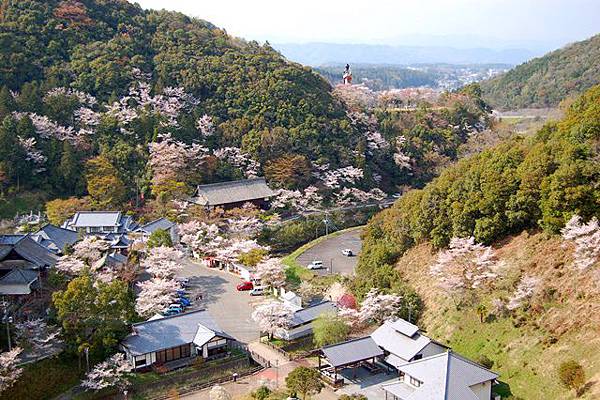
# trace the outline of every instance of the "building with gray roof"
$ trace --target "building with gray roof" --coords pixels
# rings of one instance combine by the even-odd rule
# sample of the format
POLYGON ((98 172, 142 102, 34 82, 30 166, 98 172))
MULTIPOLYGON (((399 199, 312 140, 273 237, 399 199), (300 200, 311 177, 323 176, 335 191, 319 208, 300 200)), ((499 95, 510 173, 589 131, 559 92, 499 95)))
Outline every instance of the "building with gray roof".
POLYGON ((492 396, 492 387, 499 375, 451 351, 442 353, 428 357, 399 366, 400 376, 398 382, 382 385, 386 400, 490 400, 492 396))
POLYGON ((39 271, 16 268, 9 272, 0 279, 0 295, 5 296, 22 296, 31 294, 33 288, 39 286, 39 271))
POLYGON ((268 200, 277 194, 269 188, 264 178, 254 178, 248 179, 217 183, 198 186, 191 200, 194 203, 209 208, 221 207, 225 209, 237 208, 242 206, 246 203, 251 203, 261 208, 266 208, 268 205, 268 200))
POLYGON ((136 369, 148 367, 155 364, 166 364, 176 362, 183 365, 197 357, 208 359, 226 352, 229 346, 235 339, 222 330, 206 310, 198 310, 162 318, 149 320, 132 326, 132 333, 122 341, 121 348, 136 369))
POLYGON ((321 314, 337 314, 337 308, 335 304, 329 301, 324 301, 308 307, 300 309, 294 312, 290 326, 275 333, 275 336, 280 339, 287 340, 292 340, 307 336, 312 334, 313 323, 321 314))
POLYGON ((386 353, 385 362, 395 368, 408 362, 422 358, 445 352, 447 347, 434 341, 428 337, 422 334, 417 326, 402 319, 398 319, 394 321, 386 321, 370 335, 373 339, 386 353))
POLYGON ((46 224, 40 230, 29 236, 37 242, 54 253, 58 254, 62 254, 64 248, 73 245, 79 240, 79 236, 77 232, 50 224, 46 224))
POLYGON ((131 216, 124 215, 119 211, 78 211, 69 219, 63 223, 62 227, 70 230, 88 234, 128 233, 136 229, 137 225, 131 216))
POLYGON ((134 231, 141 234, 144 240, 149 238, 150 235, 159 230, 167 231, 170 235, 171 239, 173 243, 177 242, 177 225, 171 221, 163 217, 140 226, 134 231))

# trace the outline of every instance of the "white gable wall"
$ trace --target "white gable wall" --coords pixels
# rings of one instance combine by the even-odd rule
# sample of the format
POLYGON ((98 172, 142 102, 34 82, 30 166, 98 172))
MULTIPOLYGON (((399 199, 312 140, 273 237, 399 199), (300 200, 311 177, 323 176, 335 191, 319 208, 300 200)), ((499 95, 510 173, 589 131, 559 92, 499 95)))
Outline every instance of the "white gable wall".
POLYGON ((491 392, 492 386, 491 381, 488 381, 470 386, 470 388, 480 400, 487 400, 491 399, 491 392))

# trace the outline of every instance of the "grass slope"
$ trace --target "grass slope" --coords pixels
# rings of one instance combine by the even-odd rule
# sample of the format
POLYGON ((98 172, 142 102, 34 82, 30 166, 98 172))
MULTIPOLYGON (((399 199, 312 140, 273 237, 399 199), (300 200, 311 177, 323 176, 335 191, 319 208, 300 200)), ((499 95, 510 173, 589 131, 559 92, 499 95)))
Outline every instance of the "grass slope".
POLYGON ((571 248, 565 248, 560 238, 538 233, 531 235, 524 233, 497 245, 497 254, 506 264, 505 277, 499 280, 492 292, 483 294, 480 301, 490 310, 486 322, 480 323, 476 310, 477 304, 457 310, 453 302, 436 287, 436 282, 428 275, 429 267, 437 257, 429 244, 421 244, 409 250, 399 261, 397 265, 403 276, 417 291, 425 303, 425 309, 420 325, 434 338, 452 347, 455 351, 474 359, 483 354, 494 361, 493 370, 499 373, 504 384, 498 391, 506 397, 510 394, 523 399, 575 399, 574 393, 566 390, 560 385, 556 373, 559 364, 568 359, 578 360, 585 368, 589 388, 581 398, 588 399, 600 398, 600 332, 600 298, 596 283, 577 274, 571 267, 571 248), (515 315, 503 317, 491 315, 491 299, 511 296, 519 279, 524 273, 542 278, 543 286, 531 300, 527 310, 519 310, 515 315))

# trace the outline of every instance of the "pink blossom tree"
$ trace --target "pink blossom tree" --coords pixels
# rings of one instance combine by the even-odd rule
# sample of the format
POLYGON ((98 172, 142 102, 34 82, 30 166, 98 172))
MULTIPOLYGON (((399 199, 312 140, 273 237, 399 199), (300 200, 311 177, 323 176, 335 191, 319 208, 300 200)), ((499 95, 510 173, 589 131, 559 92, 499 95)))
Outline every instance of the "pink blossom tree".
POLYGON ((211 117, 205 114, 200 118, 198 119, 196 123, 196 127, 199 131, 202 136, 204 137, 208 137, 213 136, 214 132, 214 125, 211 117))
POLYGON ((49 326, 42 318, 15 324, 17 341, 22 348, 29 348, 29 351, 32 355, 37 356, 43 355, 53 347, 62 342, 60 338, 60 329, 49 326))
POLYGON ((15 348, 10 351, 0 353, 0 393, 11 387, 19 378, 23 372, 23 368, 18 367, 19 361, 19 356, 22 351, 22 348, 15 348))
POLYGON ((82 260, 78 258, 73 255, 65 255, 60 258, 56 264, 55 267, 57 270, 71 276, 75 276, 80 274, 86 267, 86 264, 82 260))
POLYGON ((263 285, 270 287, 277 288, 281 286, 285 283, 286 276, 285 275, 285 269, 279 258, 269 258, 262 261, 257 264, 256 269, 255 277, 260 280, 263 285))
POLYGON ((452 238, 448 250, 442 251, 438 254, 437 262, 430 267, 430 274, 437 279, 439 287, 448 293, 454 299, 458 297, 462 300, 469 294, 474 297, 476 290, 489 285, 497 278, 501 264, 497 262, 493 251, 491 247, 476 243, 473 237, 467 238, 452 238))
POLYGON ((142 316, 147 317, 162 311, 176 299, 176 290, 180 289, 181 285, 176 281, 172 279, 162 278, 152 278, 152 279, 138 283, 137 286, 141 289, 137 296, 135 308, 137 313, 142 316))
POLYGON ((110 247, 110 245, 107 241, 103 240, 98 237, 94 236, 85 236, 84 239, 76 243, 73 248, 74 248, 73 256, 85 262, 89 265, 91 265, 98 261, 110 247))
POLYGON ((110 357, 106 360, 98 364, 87 374, 85 379, 82 381, 81 386, 87 389, 94 390, 99 390, 112 387, 116 387, 123 388, 129 385, 128 376, 134 368, 121 352, 110 357))
POLYGON ((174 248, 165 246, 160 246, 149 249, 147 257, 141 261, 141 266, 149 273, 153 276, 159 278, 170 278, 183 268, 183 263, 184 254, 180 251, 174 248))
POLYGON ((273 301, 268 303, 258 306, 251 315, 252 319, 257 323, 261 331, 268 333, 270 340, 274 334, 290 326, 293 315, 293 310, 288 305, 278 302, 273 301))
POLYGON ((527 301, 536 293, 540 286, 541 282, 539 278, 532 276, 526 275, 521 278, 518 284, 516 290, 512 296, 510 297, 507 305, 507 309, 511 311, 521 307, 527 301))
POLYGON ((220 160, 228 163, 244 172, 246 178, 253 178, 258 176, 260 165, 257 161, 253 160, 248 154, 242 152, 240 148, 234 147, 226 147, 224 148, 216 149, 213 153, 214 156, 220 160))
POLYGON ((600 256, 600 226, 597 219, 594 217, 587 223, 583 223, 580 216, 574 214, 561 231, 562 236, 564 240, 570 241, 575 244, 574 263, 577 268, 582 271, 587 270, 597 263, 600 256))
POLYGON ((403 311, 401 307, 402 305, 403 297, 399 295, 381 293, 376 289, 374 288, 369 291, 360 305, 359 314, 359 322, 364 323, 371 322, 380 323, 388 319, 398 316, 403 311))

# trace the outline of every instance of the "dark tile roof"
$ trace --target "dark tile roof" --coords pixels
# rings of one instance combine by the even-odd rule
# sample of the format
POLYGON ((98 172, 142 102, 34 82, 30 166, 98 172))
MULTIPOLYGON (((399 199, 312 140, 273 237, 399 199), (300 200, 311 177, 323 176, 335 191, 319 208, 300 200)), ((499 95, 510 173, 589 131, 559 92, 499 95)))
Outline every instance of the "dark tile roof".
POLYGON ((58 251, 62 251, 66 245, 73 245, 78 241, 79 237, 77 232, 59 227, 51 224, 47 224, 34 234, 42 239, 38 242, 48 249, 52 243, 58 251))
POLYGON ((34 266, 39 268, 53 266, 57 262, 58 257, 43 246, 30 237, 28 236, 23 236, 12 245, 2 245, 1 247, 0 256, 4 258, 9 254, 11 250, 17 253, 19 256, 33 264, 34 266))
POLYGON ((25 269, 15 268, 5 275, 0 280, 0 294, 5 295, 26 295, 31 293, 31 285, 38 280, 38 274, 36 271, 25 269))
POLYGON ((337 308, 333 302, 327 301, 323 301, 323 302, 301 309, 295 312, 292 319, 292 325, 293 327, 301 325, 312 321, 318 318, 321 314, 326 313, 333 313, 337 314, 337 308))
POLYGON ((343 366, 370 359, 374 357, 378 357, 384 355, 383 351, 375 342, 371 337, 363 337, 332 345, 323 347, 321 351, 331 365, 335 367, 343 366))
POLYGON ((249 179, 202 185, 198 185, 195 195, 194 201, 198 204, 209 206, 215 206, 234 203, 238 203, 268 198, 274 196, 275 192, 268 187, 264 178, 249 179))
POLYGON ((141 226, 137 228, 137 231, 141 231, 150 234, 160 229, 164 230, 168 230, 172 228, 175 224, 167 219, 165 218, 160 218, 141 226))

